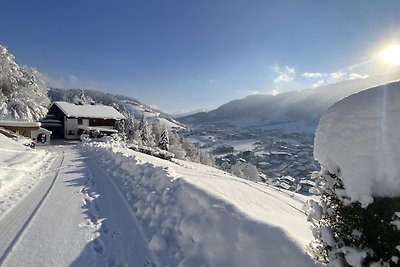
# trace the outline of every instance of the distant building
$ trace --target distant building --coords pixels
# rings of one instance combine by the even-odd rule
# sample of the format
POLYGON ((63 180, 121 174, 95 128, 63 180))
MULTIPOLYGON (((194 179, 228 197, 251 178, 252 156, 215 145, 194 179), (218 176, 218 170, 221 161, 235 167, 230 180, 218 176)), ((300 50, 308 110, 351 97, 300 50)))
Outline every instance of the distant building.
POLYGON ((51 104, 49 109, 48 116, 42 121, 43 127, 52 131, 56 136, 67 139, 79 139, 80 135, 85 132, 97 135, 109 135, 118 131, 115 128, 115 123, 126 118, 114 108, 110 106, 106 106, 94 103, 81 105, 65 102, 58 101, 51 104))
POLYGON ((309 190, 313 187, 315 186, 315 182, 310 180, 305 179, 301 179, 303 180, 300 180, 299 184, 301 187, 301 191, 306 192, 304 193, 309 193, 309 190))
POLYGON ((52 132, 46 129, 42 128, 40 122, 32 122, 24 120, 0 120, 0 127, 8 130, 23 136, 30 138, 38 145, 48 145, 50 142, 50 137, 52 132))

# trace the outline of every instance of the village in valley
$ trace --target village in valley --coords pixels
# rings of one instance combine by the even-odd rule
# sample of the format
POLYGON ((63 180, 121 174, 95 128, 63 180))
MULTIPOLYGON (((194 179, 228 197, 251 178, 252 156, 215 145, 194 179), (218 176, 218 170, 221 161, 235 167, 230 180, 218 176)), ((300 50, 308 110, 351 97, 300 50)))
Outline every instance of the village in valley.
POLYGON ((314 186, 314 178, 312 173, 320 170, 320 166, 313 156, 313 145, 314 135, 306 133, 297 133, 287 132, 279 129, 271 130, 253 128, 243 129, 224 126, 216 126, 205 125, 188 130, 184 135, 185 137, 210 153, 215 157, 215 164, 221 169, 229 172, 232 165, 238 164, 246 162, 256 166, 260 176, 259 182, 263 182, 286 190, 294 191, 304 194, 309 194, 309 189, 314 186))

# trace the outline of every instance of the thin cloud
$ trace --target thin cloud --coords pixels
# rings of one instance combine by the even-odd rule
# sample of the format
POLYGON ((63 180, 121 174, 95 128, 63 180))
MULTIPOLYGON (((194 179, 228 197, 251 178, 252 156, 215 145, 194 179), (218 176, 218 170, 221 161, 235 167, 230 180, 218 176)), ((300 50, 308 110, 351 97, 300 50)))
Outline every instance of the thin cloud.
POLYGON ((360 79, 364 79, 369 77, 368 75, 364 75, 357 73, 350 73, 349 76, 349 80, 360 79))
POLYGON ((326 77, 327 75, 326 73, 312 72, 307 72, 305 73, 304 73, 300 76, 307 78, 319 78, 326 77))
POLYGON ((69 74, 65 76, 62 76, 56 77, 46 73, 41 73, 41 77, 50 87, 57 88, 69 89, 70 88, 85 88, 96 89, 97 87, 97 83, 96 82, 92 80, 86 81, 81 81, 77 76, 73 74, 69 74))
POLYGON ((275 71, 277 75, 278 76, 274 79, 274 83, 288 82, 293 81, 296 73, 295 69, 288 66, 286 66, 282 68, 277 67, 276 69, 275 67, 275 71))
POLYGON ((78 83, 79 81, 79 80, 75 75, 71 74, 70 74, 66 76, 68 77, 67 78, 70 83, 78 83))
POLYGON ((329 78, 331 82, 336 82, 342 80, 346 79, 345 78, 346 73, 341 71, 336 72, 330 73, 329 74, 329 78))
POLYGON ((303 77, 309 80, 310 80, 312 88, 316 88, 324 85, 331 84, 347 80, 351 80, 368 78, 370 76, 357 73, 351 71, 351 69, 347 69, 349 70, 342 70, 335 72, 328 73, 314 72, 306 72, 301 75, 303 77))
POLYGON ((313 83, 311 87, 314 88, 316 88, 324 85, 325 83, 326 82, 322 79, 319 80, 314 83, 313 83))

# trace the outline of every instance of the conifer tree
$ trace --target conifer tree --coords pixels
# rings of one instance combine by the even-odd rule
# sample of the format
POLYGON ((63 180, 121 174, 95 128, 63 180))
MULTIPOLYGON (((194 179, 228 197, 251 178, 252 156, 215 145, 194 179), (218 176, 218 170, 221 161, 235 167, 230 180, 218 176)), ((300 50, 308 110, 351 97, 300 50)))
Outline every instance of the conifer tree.
POLYGON ((78 105, 82 105, 87 104, 88 100, 86 97, 83 89, 81 89, 79 93, 79 94, 74 97, 74 101, 73 102, 78 105))
POLYGON ((151 133, 150 128, 143 114, 139 125, 139 133, 140 139, 143 145, 151 146, 153 142, 151 133))
POLYGON ((158 144, 161 149, 168 151, 169 149, 169 135, 167 127, 164 124, 164 129, 161 134, 160 137, 159 142, 158 144))

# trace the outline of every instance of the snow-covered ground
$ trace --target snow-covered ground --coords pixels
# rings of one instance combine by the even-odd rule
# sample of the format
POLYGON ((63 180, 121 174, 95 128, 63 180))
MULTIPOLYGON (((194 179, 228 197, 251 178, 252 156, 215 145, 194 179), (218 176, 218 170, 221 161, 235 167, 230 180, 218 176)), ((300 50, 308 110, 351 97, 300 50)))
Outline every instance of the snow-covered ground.
MULTIPOLYGON (((310 266, 316 265, 307 253, 307 245, 313 239, 302 208, 307 197, 269 187, 230 176, 217 169, 189 162, 176 160, 170 162, 107 143, 89 143, 85 145, 55 146, 34 150, 16 149, 19 145, 1 135, 0 148, 9 153, 8 159, 2 153, 1 164, 6 164, 16 158, 18 153, 28 164, 34 158, 32 152, 43 157, 35 164, 19 165, 18 169, 28 172, 24 176, 29 180, 35 170, 42 170, 34 187, 23 192, 25 196, 9 205, 8 211, 0 215, 0 266, 57 266, 61 265, 82 266, 310 266)), ((10 179, 11 174, 2 174, 2 180, 10 179)), ((6 193, 2 189, 1 198, 6 193)))
POLYGON ((306 253, 306 248, 312 237, 308 224, 301 209, 307 197, 275 189, 234 177, 214 168, 178 160, 170 162, 123 148, 111 146, 105 143, 87 144, 92 155, 96 153, 101 164, 130 206, 145 236, 149 241, 149 247, 162 263, 171 266, 263 266, 311 266, 315 263, 306 253))
POLYGON ((31 149, 23 144, 31 143, 29 139, 22 138, 17 140, 10 139, 0 133, 0 216, 4 213, 11 207, 33 187, 34 187, 48 169, 52 161, 52 155, 43 150, 31 149))

